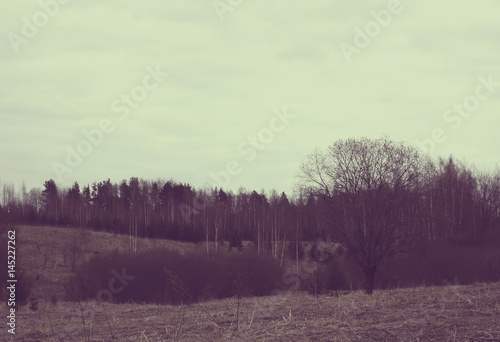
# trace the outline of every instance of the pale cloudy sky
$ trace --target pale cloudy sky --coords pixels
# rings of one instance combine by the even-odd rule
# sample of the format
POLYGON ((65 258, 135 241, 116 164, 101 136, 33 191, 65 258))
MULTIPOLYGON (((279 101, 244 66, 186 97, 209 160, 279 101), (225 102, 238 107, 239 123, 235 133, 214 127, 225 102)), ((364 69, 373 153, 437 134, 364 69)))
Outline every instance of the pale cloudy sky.
POLYGON ((136 1, 21 0, 0 3, 0 143, 0 181, 20 184, 24 179, 28 187, 39 186, 52 177, 59 185, 68 186, 75 181, 85 184, 110 178, 114 183, 135 175, 146 179, 169 178, 198 187, 215 185, 211 172, 218 175, 225 188, 272 189, 290 192, 299 164, 316 146, 325 147, 340 138, 389 135, 393 139, 415 143, 435 136, 434 156, 454 155, 484 169, 492 169, 499 161, 500 67, 500 3, 495 0, 414 1, 244 0, 191 0, 187 1, 157 0, 136 1), (113 131, 93 135, 94 146, 82 131, 96 132, 102 123, 113 131), (220 172, 226 170, 228 163, 233 175, 224 178, 220 172), (68 158, 68 148, 80 156, 68 158))

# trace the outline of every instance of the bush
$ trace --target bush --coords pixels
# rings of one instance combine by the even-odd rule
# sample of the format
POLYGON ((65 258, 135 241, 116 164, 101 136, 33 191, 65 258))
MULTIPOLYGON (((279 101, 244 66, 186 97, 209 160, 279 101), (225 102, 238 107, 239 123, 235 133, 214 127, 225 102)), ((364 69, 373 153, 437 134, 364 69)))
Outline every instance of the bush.
POLYGON ((313 295, 323 294, 347 288, 347 280, 346 275, 338 260, 331 258, 328 263, 320 264, 319 263, 311 278, 306 280, 304 284, 304 289, 313 295))
MULTIPOLYGON (((27 304, 31 294, 34 283, 34 279, 26 274, 23 270, 21 270, 16 267, 16 277, 17 281, 15 284, 15 290, 16 288, 15 296, 16 310, 23 306, 27 304)), ((8 301, 9 294, 7 291, 3 290, 5 294, 5 299, 2 298, 2 301, 8 301)), ((10 284, 6 282, 2 287, 2 289, 6 289, 10 284)))
POLYGON ((479 282, 499 281, 499 275, 495 271, 495 256, 500 254, 498 249, 474 246, 459 246, 447 243, 434 243, 427 245, 425 249, 420 250, 405 254, 397 255, 387 260, 377 275, 377 288, 385 288, 429 285, 443 285, 457 282, 464 285, 479 282))
POLYGON ((273 260, 260 259, 251 255, 230 256, 213 259, 195 255, 183 256, 174 251, 164 250, 158 250, 132 258, 126 255, 115 254, 107 257, 93 257, 66 285, 68 299, 77 301, 82 300, 95 299, 100 295, 103 300, 111 300, 115 302, 130 302, 169 304, 190 303, 216 298, 225 298, 237 295, 250 296, 262 296, 269 295, 281 286, 281 269, 273 260), (116 273, 126 275, 125 281, 116 278, 116 273))

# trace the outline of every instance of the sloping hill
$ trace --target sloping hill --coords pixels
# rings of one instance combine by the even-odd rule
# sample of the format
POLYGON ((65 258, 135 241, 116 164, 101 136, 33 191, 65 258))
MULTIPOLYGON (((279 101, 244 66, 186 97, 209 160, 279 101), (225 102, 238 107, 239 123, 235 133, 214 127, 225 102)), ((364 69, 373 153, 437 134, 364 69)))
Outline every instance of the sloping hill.
MULTIPOLYGON (((122 235, 115 235, 110 233, 85 230, 48 227, 22 226, 16 228, 17 244, 18 266, 25 270, 28 277, 34 280, 34 285, 31 296, 48 300, 54 296, 58 299, 64 299, 65 295, 64 284, 75 269, 84 261, 96 255, 108 255, 116 251, 127 253, 131 250, 130 237, 122 235)), ((138 238, 137 243, 137 251, 142 252, 153 249, 166 248, 178 251, 182 254, 189 253, 196 253, 207 254, 207 248, 204 242, 199 244, 175 241, 138 238)), ((228 247, 218 246, 219 253, 228 253, 228 247)), ((209 242, 209 253, 215 253, 214 242, 209 242)))

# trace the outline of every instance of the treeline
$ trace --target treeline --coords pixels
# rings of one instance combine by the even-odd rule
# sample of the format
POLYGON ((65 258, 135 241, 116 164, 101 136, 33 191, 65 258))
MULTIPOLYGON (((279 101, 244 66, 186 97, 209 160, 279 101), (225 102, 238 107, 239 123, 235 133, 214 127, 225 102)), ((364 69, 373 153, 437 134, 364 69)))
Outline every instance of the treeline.
MULTIPOLYGON (((129 235, 133 238, 145 237, 199 242, 208 241, 219 243, 226 241, 237 247, 242 240, 253 241, 260 255, 269 254, 278 258, 285 241, 326 239, 329 234, 327 207, 314 196, 290 199, 285 193, 278 194, 275 190, 268 193, 240 189, 237 193, 220 189, 196 189, 189 185, 170 181, 150 181, 134 177, 116 184, 108 180, 81 187, 77 182, 70 188, 58 187, 54 180, 45 181, 43 188, 26 189, 24 185, 17 192, 13 184, 2 184, 2 200, 0 208, 0 220, 13 224, 41 225, 78 227, 129 235)), ((480 172, 450 158, 446 160, 440 159, 434 162, 430 189, 413 213, 418 221, 418 235, 428 240, 448 240, 460 244, 479 244, 492 239, 500 234, 500 170, 490 173, 480 172)), ((131 239, 131 247, 135 250, 134 239, 131 239)))

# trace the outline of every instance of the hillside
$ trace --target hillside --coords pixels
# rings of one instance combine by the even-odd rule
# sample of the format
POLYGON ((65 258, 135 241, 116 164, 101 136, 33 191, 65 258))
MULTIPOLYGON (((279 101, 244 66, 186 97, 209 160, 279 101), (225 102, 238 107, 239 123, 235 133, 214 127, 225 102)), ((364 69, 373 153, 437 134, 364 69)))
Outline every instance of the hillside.
MULTIPOLYGON (((49 227, 22 226, 16 228, 18 256, 20 255, 18 265, 25 269, 28 277, 35 279, 32 296, 49 299, 55 295, 59 300, 64 298, 64 283, 72 275, 72 266, 76 267, 93 256, 98 255, 108 255, 115 252, 130 252, 130 240, 128 236, 95 231, 49 227)), ((206 243, 189 243, 176 241, 144 238, 137 238, 137 252, 161 248, 166 248, 178 251, 182 254, 189 253, 207 254, 206 243)), ((228 253, 228 247, 219 246, 219 253, 228 253)), ((214 243, 209 243, 209 253, 215 253, 214 243)), ((244 242, 245 247, 250 243, 244 242)))
MULTIPOLYGON (((187 306, 170 306, 127 304, 73 303, 64 301, 64 281, 71 275, 72 251, 83 242, 84 248, 82 255, 85 259, 97 254, 105 255, 117 250, 128 251, 129 237, 105 233, 85 231, 83 237, 78 230, 44 227, 23 227, 18 228, 18 244, 23 264, 30 276, 36 278, 32 297, 39 297, 36 311, 24 306, 18 313, 17 341, 52 341, 57 339, 67 341, 110 341, 114 338, 118 341, 205 341, 209 340, 236 341, 481 341, 500 341, 500 283, 481 283, 465 286, 426 287, 377 291, 371 296, 358 291, 336 295, 313 296, 303 292, 287 292, 268 297, 215 300, 187 306), (55 296, 58 301, 50 301, 55 296)), ((206 253, 206 245, 159 240, 138 239, 138 251, 166 247, 185 253, 206 253)))

